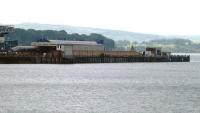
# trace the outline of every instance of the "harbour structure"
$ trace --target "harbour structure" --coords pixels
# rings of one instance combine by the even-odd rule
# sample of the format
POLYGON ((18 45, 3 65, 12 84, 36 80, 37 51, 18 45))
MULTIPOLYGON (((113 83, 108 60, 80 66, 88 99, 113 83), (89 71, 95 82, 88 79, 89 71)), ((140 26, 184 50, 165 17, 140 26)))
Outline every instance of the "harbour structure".
POLYGON ((18 45, 18 41, 16 40, 6 40, 5 35, 11 32, 14 32, 14 26, 10 25, 0 25, 0 51, 3 52, 10 50, 11 48, 17 46, 18 45))
POLYGON ((190 60, 190 56, 177 56, 173 55, 172 56, 170 52, 163 52, 162 53, 161 48, 147 48, 145 52, 141 53, 136 51, 106 51, 103 45, 93 41, 77 41, 55 40, 43 40, 41 41, 34 42, 29 46, 19 46, 12 48, 14 55, 18 61, 22 61, 25 63, 29 62, 30 63, 61 63, 65 64, 72 63, 108 63, 129 62, 189 62, 190 60), (23 60, 26 59, 28 60, 23 60))
MULTIPOLYGON (((42 39, 31 43, 31 46, 20 46, 10 47, 6 49, 4 46, 3 51, 0 51, 0 63, 34 63, 38 64, 43 63, 59 64, 78 63, 108 63, 129 62, 189 62, 190 60, 190 56, 178 55, 180 56, 171 55, 171 53, 169 52, 163 52, 162 53, 161 48, 154 48, 150 47, 145 49, 147 50, 141 53, 134 50, 130 51, 107 51, 104 47, 102 41, 78 41, 56 40, 52 40, 42 39)), ((5 47, 5 40, 4 35, 10 32, 13 32, 13 27, 5 26, 1 28, 0 29, 0 34, 2 43, 5 47)))
POLYGON ((31 46, 36 47, 54 47, 55 50, 63 52, 63 57, 66 58, 83 57, 90 57, 105 56, 117 56, 121 57, 130 56, 141 56, 142 54, 138 52, 134 51, 107 51, 102 43, 100 43, 93 41, 75 41, 57 40, 45 40, 47 41, 37 42, 32 42, 31 46))
POLYGON ((145 52, 144 50, 145 53, 145 56, 161 56, 161 48, 152 47, 147 47, 145 52))
POLYGON ((0 25, 0 35, 1 39, 3 39, 5 34, 7 34, 11 32, 14 32, 14 26, 10 25, 0 25))
POLYGON ((169 56, 167 57, 171 56, 171 52, 164 52, 163 53, 162 48, 158 47, 147 47, 143 54, 144 54, 144 56, 156 57, 157 55, 157 57, 162 56, 169 56))
POLYGON ((79 53, 77 52, 86 51, 95 51, 102 52, 104 51, 104 47, 103 44, 100 44, 94 41, 74 41, 58 40, 45 40, 47 41, 37 42, 32 42, 31 46, 42 47, 54 47, 55 49, 55 50, 63 52, 63 57, 66 58, 71 58, 76 55, 79 53))

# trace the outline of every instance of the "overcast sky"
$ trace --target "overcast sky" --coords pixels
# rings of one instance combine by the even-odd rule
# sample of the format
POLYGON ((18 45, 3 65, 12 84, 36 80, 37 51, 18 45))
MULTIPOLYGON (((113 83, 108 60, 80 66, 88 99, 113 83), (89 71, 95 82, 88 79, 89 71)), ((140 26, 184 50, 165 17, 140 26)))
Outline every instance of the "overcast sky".
POLYGON ((137 32, 158 34, 177 35, 181 35, 200 34, 200 0, 0 0, 1 5, 0 8, 0 23, 5 24, 12 24, 28 22, 35 23, 68 25, 75 26, 90 27, 111 29, 122 30, 137 32))

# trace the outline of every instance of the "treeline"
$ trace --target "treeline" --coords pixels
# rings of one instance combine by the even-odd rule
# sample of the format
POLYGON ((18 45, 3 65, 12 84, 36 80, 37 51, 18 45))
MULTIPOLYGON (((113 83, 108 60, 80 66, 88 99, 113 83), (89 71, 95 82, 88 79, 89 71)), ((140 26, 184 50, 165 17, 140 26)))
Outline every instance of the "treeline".
POLYGON ((161 39, 148 41, 138 42, 134 41, 122 40, 115 41, 104 36, 100 34, 93 33, 89 35, 81 34, 73 33, 75 34, 69 34, 65 31, 63 30, 59 31, 51 30, 36 30, 32 29, 26 30, 17 28, 16 27, 15 32, 11 33, 6 36, 10 40, 17 40, 19 41, 19 45, 30 45, 31 43, 32 42, 37 41, 41 39, 58 40, 64 40, 83 41, 92 41, 103 42, 106 49, 109 50, 131 50, 144 51, 146 47, 161 47, 163 51, 176 52, 185 52, 190 53, 188 52, 193 52, 195 53, 200 52, 200 43, 197 43, 192 41, 188 39, 161 39))
POLYGON ((159 39, 157 40, 146 41, 140 42, 134 42, 136 41, 131 42, 127 40, 124 40, 116 41, 116 49, 125 50, 130 50, 132 46, 133 47, 137 50, 140 51, 144 51, 146 47, 161 47, 163 51, 173 52, 177 52, 192 53, 192 52, 195 53, 199 53, 200 51, 200 43, 194 42, 188 39, 159 39))
POLYGON ((65 31, 64 30, 60 31, 50 30, 39 30, 29 29, 27 30, 15 28, 15 32, 11 33, 6 36, 8 40, 18 40, 20 45, 30 45, 31 43, 32 42, 37 41, 41 39, 58 40, 65 40, 82 41, 94 41, 103 42, 106 49, 113 49, 115 44, 114 40, 108 38, 100 34, 93 33, 89 35, 81 34, 73 33, 75 34, 69 34, 65 31))

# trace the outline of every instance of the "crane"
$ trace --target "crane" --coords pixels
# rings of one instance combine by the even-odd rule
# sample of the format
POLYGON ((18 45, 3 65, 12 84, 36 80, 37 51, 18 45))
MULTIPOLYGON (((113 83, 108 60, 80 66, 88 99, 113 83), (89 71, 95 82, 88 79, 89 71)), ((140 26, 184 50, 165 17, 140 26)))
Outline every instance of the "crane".
POLYGON ((0 25, 0 37, 4 37, 4 35, 10 33, 10 32, 14 32, 14 26, 10 25, 0 25))

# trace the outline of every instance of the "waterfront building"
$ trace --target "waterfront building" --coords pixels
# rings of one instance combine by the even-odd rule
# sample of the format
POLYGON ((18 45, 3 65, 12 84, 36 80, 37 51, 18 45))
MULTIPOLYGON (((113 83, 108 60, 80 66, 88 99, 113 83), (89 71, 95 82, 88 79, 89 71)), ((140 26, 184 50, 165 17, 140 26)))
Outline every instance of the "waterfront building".
POLYGON ((147 47, 145 52, 145 56, 153 56, 151 57, 160 56, 162 55, 161 52, 161 48, 147 47))
POLYGON ((57 49, 55 50, 62 51, 64 53, 64 57, 73 57, 74 53, 77 51, 102 51, 103 53, 104 49, 104 45, 102 44, 100 44, 94 41, 74 41, 58 40, 48 40, 46 41, 32 42, 31 45, 34 46, 38 46, 36 47, 42 46, 40 47, 49 46, 54 47, 57 49))

